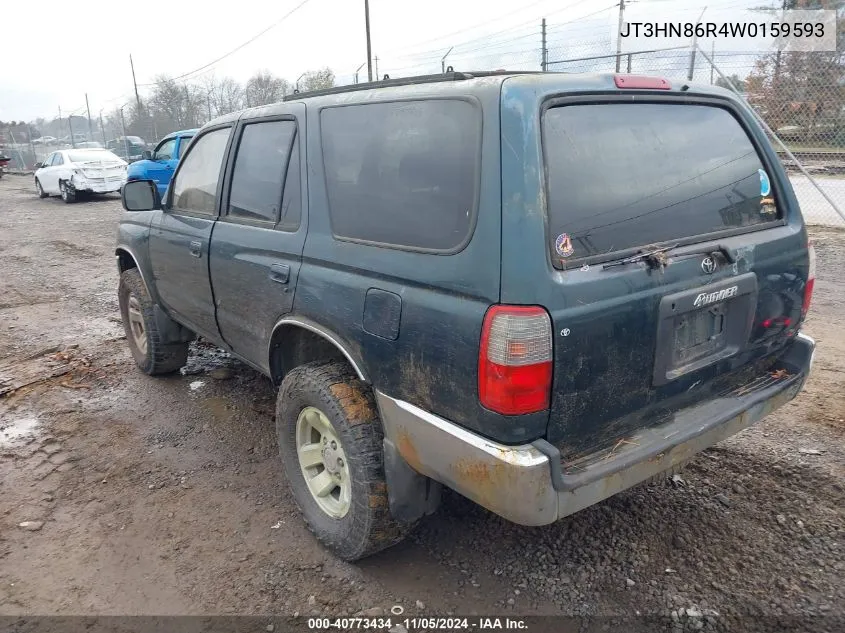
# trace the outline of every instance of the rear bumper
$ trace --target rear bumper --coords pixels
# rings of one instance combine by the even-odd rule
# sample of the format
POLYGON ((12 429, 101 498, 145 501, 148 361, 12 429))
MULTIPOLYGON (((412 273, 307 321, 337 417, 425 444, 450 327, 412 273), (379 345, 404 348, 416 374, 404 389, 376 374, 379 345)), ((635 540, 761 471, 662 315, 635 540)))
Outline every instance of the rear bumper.
POLYGON ((386 436, 413 469, 449 487, 504 518, 521 525, 545 525, 569 515, 685 462, 697 453, 747 428, 795 397, 802 389, 811 368, 816 343, 810 337, 800 334, 779 359, 788 374, 771 384, 746 394, 733 394, 678 412, 667 424, 642 431, 634 443, 595 455, 583 462, 575 473, 564 472, 557 449, 544 440, 518 446, 501 445, 410 404, 376 392, 386 436))
POLYGON ((120 192, 125 181, 121 180, 117 181, 97 182, 93 182, 89 180, 84 180, 75 183, 77 191, 100 193, 120 192))

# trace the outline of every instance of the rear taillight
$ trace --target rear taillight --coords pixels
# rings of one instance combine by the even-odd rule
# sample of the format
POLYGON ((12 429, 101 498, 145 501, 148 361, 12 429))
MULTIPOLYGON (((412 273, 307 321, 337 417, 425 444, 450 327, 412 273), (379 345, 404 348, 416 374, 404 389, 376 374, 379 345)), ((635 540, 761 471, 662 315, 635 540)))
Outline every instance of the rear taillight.
POLYGON ((488 310, 484 319, 480 343, 478 388, 480 402, 486 408, 505 415, 518 415, 541 411, 549 407, 552 378, 552 339, 551 322, 548 314, 542 307, 495 305, 488 310))
POLYGON ((808 249, 809 260, 808 273, 808 277, 805 285, 802 309, 802 319, 805 318, 810 307, 814 286, 816 270, 816 257, 815 250, 811 242, 808 242, 808 249))

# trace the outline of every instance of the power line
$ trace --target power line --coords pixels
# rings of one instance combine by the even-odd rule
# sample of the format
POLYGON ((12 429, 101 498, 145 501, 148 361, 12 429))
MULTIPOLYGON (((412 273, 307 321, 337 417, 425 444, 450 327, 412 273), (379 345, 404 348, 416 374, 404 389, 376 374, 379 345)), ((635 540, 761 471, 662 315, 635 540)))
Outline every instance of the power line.
MULTIPOLYGON (((174 81, 181 80, 212 66, 242 49, 256 40, 280 24, 311 0, 303 0, 278 20, 251 38, 225 54, 206 64, 196 69, 173 78, 174 81)), ((148 83, 146 84, 139 84, 143 86, 152 86, 156 83, 148 83)))
MULTIPOLYGON (((546 0, 541 0, 520 8, 498 17, 476 24, 465 29, 412 44, 402 48, 385 51, 387 53, 411 49, 421 45, 446 39, 487 25, 535 6, 546 0)), ((541 15, 532 19, 496 32, 484 34, 470 40, 467 42, 473 42, 482 39, 486 39, 492 36, 514 30, 522 26, 537 23, 543 16, 541 15)), ((577 0, 547 15, 555 15, 572 8, 587 1, 588 0, 577 0)), ((418 55, 426 55, 430 51, 421 51, 418 53, 412 53, 402 56, 393 56, 394 58, 409 57, 415 57, 418 55)))
MULTIPOLYGON (((407 46, 396 49, 391 49, 384 52, 389 53, 399 50, 405 50, 433 42, 439 41, 457 35, 461 34, 498 21, 502 19, 531 8, 549 0, 537 0, 536 2, 499 16, 477 24, 466 29, 464 29, 411 44, 407 46)), ((585 0, 578 0, 580 2, 585 0)))

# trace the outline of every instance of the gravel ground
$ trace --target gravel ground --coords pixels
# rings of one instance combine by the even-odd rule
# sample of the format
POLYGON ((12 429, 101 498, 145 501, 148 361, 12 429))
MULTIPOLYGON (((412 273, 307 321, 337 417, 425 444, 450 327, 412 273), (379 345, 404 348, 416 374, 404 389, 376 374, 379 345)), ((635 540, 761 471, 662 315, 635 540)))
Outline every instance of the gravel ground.
POLYGON ((47 614, 325 614, 382 613, 399 604, 407 614, 568 615, 578 620, 555 620, 550 630, 791 630, 845 631, 845 445, 845 334, 845 231, 813 231, 820 265, 808 331, 819 343, 815 367, 804 393, 762 423, 698 456, 675 483, 666 480, 636 488, 543 529, 514 526, 452 493, 405 543, 355 565, 339 562, 321 548, 306 529, 282 480, 272 422, 274 392, 267 380, 214 348, 195 344, 185 375, 150 379, 134 369, 119 322, 113 249, 119 201, 113 196, 73 205, 35 197, 28 177, 5 176, 0 187, 0 377, 40 372, 49 378, 0 397, 0 615, 47 614))

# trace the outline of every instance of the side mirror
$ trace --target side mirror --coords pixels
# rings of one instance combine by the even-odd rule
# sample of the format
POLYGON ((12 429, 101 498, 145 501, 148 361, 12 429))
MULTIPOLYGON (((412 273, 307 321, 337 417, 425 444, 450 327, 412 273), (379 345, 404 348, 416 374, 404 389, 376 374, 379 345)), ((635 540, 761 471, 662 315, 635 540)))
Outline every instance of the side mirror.
POLYGON ((148 150, 144 150, 142 153, 142 158, 145 160, 152 160, 152 152, 148 150))
POLYGON ((156 210, 161 208, 161 202, 157 186, 153 180, 134 180, 126 182, 123 186, 121 194, 122 204, 126 211, 147 211, 156 210))
POLYGON ((44 166, 42 162, 36 162, 34 166, 35 169, 39 169, 43 167, 44 166))

